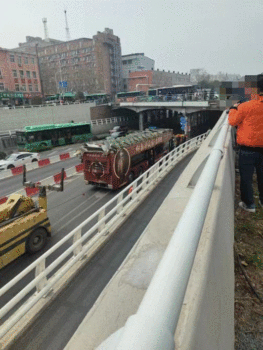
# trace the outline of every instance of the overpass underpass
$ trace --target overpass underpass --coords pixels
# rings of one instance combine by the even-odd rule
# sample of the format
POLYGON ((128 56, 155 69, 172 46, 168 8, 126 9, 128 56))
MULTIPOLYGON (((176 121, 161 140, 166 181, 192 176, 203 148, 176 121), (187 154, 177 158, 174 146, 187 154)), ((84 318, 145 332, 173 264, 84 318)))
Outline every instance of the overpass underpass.
POLYGON ((188 136, 191 138, 201 134, 214 127, 222 112, 218 106, 213 106, 212 109, 208 101, 201 102, 123 102, 118 105, 113 105, 113 111, 116 116, 127 116, 129 119, 131 124, 141 130, 151 126, 170 128, 173 128, 175 134, 183 132, 180 125, 180 117, 184 116, 187 120, 188 127, 187 132, 188 136), (137 123, 134 123, 135 119, 137 123))
MULTIPOLYGON (((113 237, 102 249, 78 274, 65 289, 44 311, 33 323, 23 336, 18 338, 9 349, 36 349, 40 350, 45 349, 52 349, 56 350, 64 348, 104 288, 110 280, 140 236, 159 207, 193 156, 194 152, 184 158, 176 166, 153 191, 141 205, 116 232, 113 237)), ((66 216, 69 205, 60 213, 59 217, 66 216)), ((70 224, 70 228, 77 226, 78 218, 70 224)), ((72 195, 76 190, 76 183, 70 191, 72 195)), ((55 221, 51 215, 51 219, 54 223, 55 227, 59 228, 55 221)), ((58 217, 58 213, 54 214, 58 217)))

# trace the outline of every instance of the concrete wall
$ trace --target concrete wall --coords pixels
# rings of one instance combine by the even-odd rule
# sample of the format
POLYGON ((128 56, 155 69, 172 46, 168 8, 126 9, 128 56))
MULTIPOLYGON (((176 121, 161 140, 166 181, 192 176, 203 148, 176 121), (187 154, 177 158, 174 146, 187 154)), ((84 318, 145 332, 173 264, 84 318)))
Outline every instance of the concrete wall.
MULTIPOLYGON (((234 349, 234 274, 233 247, 234 225, 234 160, 229 131, 226 143, 227 148, 221 163, 207 217, 200 241, 186 294, 175 337, 176 349, 185 350, 229 350, 234 349)), ((114 276, 97 300, 93 307, 75 333, 65 350, 74 350, 78 348, 89 350, 94 349, 113 333, 124 326, 129 316, 136 312, 154 273, 186 205, 191 195, 203 165, 212 148, 213 142, 221 122, 220 120, 207 139, 195 155, 151 221, 138 241, 114 276)))
POLYGON ((3 109, 0 110, 0 132, 11 130, 21 129, 25 126, 32 125, 48 124, 68 122, 72 120, 76 122, 86 121, 90 121, 90 108, 96 105, 93 103, 86 103, 82 104, 63 105, 53 106, 40 107, 28 108, 21 108, 5 110, 3 109))
POLYGON ((102 105, 98 106, 95 106, 90 108, 90 119, 93 120, 108 118, 111 118, 112 116, 111 110, 112 110, 110 106, 106 105, 102 105))

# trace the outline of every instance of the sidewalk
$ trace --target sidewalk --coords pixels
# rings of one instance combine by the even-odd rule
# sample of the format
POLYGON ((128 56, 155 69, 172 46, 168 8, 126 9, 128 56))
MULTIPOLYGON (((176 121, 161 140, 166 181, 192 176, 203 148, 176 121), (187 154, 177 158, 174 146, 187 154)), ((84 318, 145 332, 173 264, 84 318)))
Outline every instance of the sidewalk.
POLYGON ((236 340, 235 345, 235 350, 258 350, 263 349, 263 303, 260 302, 259 298, 263 299, 263 211, 258 204, 258 192, 256 182, 256 176, 254 176, 254 193, 256 205, 256 213, 252 214, 245 211, 238 207, 240 199, 240 180, 239 173, 236 173, 235 210, 235 245, 237 254, 235 258, 235 336, 236 340), (248 280, 251 282, 250 287, 248 280))

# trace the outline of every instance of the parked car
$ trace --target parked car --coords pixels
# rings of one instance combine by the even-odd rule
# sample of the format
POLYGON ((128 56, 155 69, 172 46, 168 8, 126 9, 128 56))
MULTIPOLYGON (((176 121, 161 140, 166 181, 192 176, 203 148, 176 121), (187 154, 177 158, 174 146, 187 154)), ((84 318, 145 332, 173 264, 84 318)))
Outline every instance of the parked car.
POLYGON ((115 138, 119 137, 124 136, 127 134, 128 130, 129 129, 125 126, 115 126, 112 130, 108 131, 110 132, 110 136, 115 138))
POLYGON ((26 164, 37 161, 40 159, 40 155, 38 153, 28 152, 16 152, 18 153, 14 153, 8 156, 3 160, 0 160, 0 171, 9 169, 26 164))

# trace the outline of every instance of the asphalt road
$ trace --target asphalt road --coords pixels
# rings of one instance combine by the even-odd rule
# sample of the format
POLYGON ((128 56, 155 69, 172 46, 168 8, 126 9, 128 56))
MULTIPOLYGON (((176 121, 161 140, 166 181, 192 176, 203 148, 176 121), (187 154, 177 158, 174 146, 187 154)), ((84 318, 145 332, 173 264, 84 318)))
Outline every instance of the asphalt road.
MULTIPOLYGON (((63 292, 38 318, 24 336, 17 340, 11 349, 16 350, 59 350, 64 348, 98 297, 140 236, 192 157, 193 153, 182 160, 165 178, 136 211, 131 215, 114 236, 92 260, 85 266, 63 292)), ((115 193, 107 190, 98 190, 90 186, 85 186, 81 174, 72 178, 66 186, 64 193, 53 193, 48 197, 49 215, 53 231, 53 235, 46 248, 49 248, 115 195, 115 193)), ((2 270, 0 282, 2 286, 39 256, 24 255, 2 270)), ((0 300, 2 305, 28 282, 31 277, 30 274, 22 283, 9 293, 5 298, 0 300)), ((52 260, 56 258, 60 252, 57 252, 52 260)))
MULTIPOLYGON (((27 180, 35 182, 46 178, 60 172, 63 167, 66 169, 74 166, 80 163, 80 160, 75 157, 63 161, 52 164, 33 170, 27 172, 27 180)), ((23 188, 22 181, 22 174, 0 180, 0 197, 6 196, 13 193, 18 190, 23 188)))

